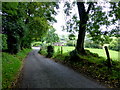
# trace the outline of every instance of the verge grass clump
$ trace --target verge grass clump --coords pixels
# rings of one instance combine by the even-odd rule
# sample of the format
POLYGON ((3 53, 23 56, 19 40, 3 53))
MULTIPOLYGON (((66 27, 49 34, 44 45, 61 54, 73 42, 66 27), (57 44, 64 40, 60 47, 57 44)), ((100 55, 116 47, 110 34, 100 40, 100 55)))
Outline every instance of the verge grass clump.
POLYGON ((27 55, 29 51, 30 53, 31 49, 24 49, 22 50, 15 55, 15 56, 21 60, 22 60, 26 57, 26 53, 27 55))
POLYGON ((81 54, 79 54, 73 50, 71 55, 70 53, 70 56, 72 56, 70 60, 72 62, 70 63, 73 68, 80 72, 84 72, 87 75, 93 78, 98 80, 98 81, 106 83, 104 84, 109 84, 111 88, 112 87, 120 87, 120 70, 119 65, 120 67, 120 62, 116 61, 112 61, 113 65, 111 69, 109 68, 108 68, 107 64, 107 60, 105 58, 101 57, 94 53, 92 53, 87 50, 86 54, 85 55, 81 54), (76 59, 78 60, 73 60, 76 59), (74 55, 73 53, 74 51, 74 55))
POLYGON ((2 86, 3 88, 7 88, 10 87, 11 83, 12 85, 13 80, 15 80, 16 76, 17 73, 18 75, 19 69, 22 63, 18 58, 11 55, 7 53, 2 53, 2 86))
POLYGON ((17 79, 19 72, 20 74, 20 69, 22 65, 22 61, 26 56, 28 53, 29 51, 30 53, 31 49, 24 49, 22 50, 18 53, 16 55, 12 55, 8 53, 3 52, 2 55, 2 88, 9 88, 14 84, 16 79, 17 79))
POLYGON ((91 52, 91 48, 90 51, 88 49, 84 51, 86 52, 85 54, 81 54, 79 53, 75 50, 67 52, 66 53, 64 46, 63 48, 63 52, 62 54, 58 45, 56 48, 55 46, 55 52, 52 58, 53 58, 59 62, 60 62, 68 66, 73 68, 75 70, 79 72, 81 72, 90 77, 97 80, 97 81, 101 82, 105 84, 109 87, 118 87, 116 88, 120 87, 120 62, 116 60, 112 60, 112 66, 111 70, 108 68, 107 63, 107 59, 104 57, 98 55, 98 53, 94 52, 95 53, 91 52))
POLYGON ((47 47, 43 46, 44 47, 40 47, 42 48, 37 52, 42 55, 47 56, 47 47))

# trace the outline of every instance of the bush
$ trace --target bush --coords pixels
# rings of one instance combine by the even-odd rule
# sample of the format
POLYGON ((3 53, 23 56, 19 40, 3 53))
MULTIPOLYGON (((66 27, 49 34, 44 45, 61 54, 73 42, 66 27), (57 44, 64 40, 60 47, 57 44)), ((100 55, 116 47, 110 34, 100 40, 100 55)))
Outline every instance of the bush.
POLYGON ((0 49, 5 50, 7 49, 7 36, 4 34, 0 34, 0 38, 2 38, 2 44, 0 45, 0 49))
POLYGON ((2 88, 7 88, 11 87, 12 84, 16 82, 13 81, 15 81, 20 71, 21 65, 22 65, 22 61, 26 56, 28 53, 29 51, 30 53, 31 49, 25 49, 23 50, 22 50, 18 53, 16 55, 12 55, 8 53, 4 53, 3 51, 2 56, 2 88))
POLYGON ((109 48, 112 50, 119 51, 120 49, 120 39, 118 38, 119 39, 115 39, 110 43, 109 48))
POLYGON ((69 41, 65 44, 68 46, 74 46, 74 45, 73 41, 69 41))
POLYGON ((85 50, 86 54, 90 56, 96 57, 100 57, 99 56, 97 53, 93 53, 88 50, 85 50))
POLYGON ((98 45, 100 44, 94 43, 93 43, 86 41, 85 44, 85 48, 102 48, 102 46, 98 45))
POLYGON ((19 60, 23 60, 26 56, 28 53, 29 51, 30 53, 31 49, 24 49, 22 50, 15 55, 19 60))
POLYGON ((54 52, 54 47, 50 45, 50 46, 47 47, 47 57, 49 57, 49 58, 53 56, 54 52))
POLYGON ((64 53, 62 54, 58 52, 56 52, 53 56, 52 58, 56 59, 60 61, 68 62, 70 58, 69 54, 68 53, 64 53))
POLYGON ((78 61, 79 61, 79 55, 77 51, 78 50, 74 50, 69 53, 70 55, 70 61, 75 61, 73 62, 78 61))
POLYGON ((47 50, 44 46, 44 48, 42 47, 39 51, 38 53, 42 55, 46 55, 45 56, 47 55, 47 50))

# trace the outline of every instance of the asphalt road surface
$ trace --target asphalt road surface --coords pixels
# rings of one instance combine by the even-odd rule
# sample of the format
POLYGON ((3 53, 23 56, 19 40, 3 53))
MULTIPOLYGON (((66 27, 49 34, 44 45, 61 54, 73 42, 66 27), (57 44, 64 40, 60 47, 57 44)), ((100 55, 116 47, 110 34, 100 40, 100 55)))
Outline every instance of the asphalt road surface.
POLYGON ((29 54, 25 61, 24 67, 22 73, 22 79, 19 84, 19 88, 105 88, 105 87, 101 85, 96 82, 91 80, 88 78, 84 76, 79 73, 76 72, 70 68, 67 67, 59 63, 57 63, 49 59, 44 57, 45 56, 42 56, 37 53, 38 52, 37 48, 36 50, 34 50, 30 53, 29 54))

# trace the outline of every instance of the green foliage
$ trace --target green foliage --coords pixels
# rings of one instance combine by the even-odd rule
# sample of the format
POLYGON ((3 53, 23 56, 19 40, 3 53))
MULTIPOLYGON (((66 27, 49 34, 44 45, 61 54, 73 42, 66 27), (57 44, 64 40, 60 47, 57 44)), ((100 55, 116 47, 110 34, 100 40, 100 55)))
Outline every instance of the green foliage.
POLYGON ((113 70, 109 71, 107 66, 106 63, 106 59, 102 57, 98 56, 98 54, 90 52, 89 50, 85 50, 86 54, 87 55, 79 54, 81 53, 77 54, 79 53, 75 50, 74 50, 70 52, 70 55, 69 52, 61 54, 59 52, 55 52, 54 56, 51 58, 54 58, 56 61, 61 62, 64 64, 67 64, 65 65, 69 66, 75 70, 79 72, 85 73, 87 75, 91 77, 100 81, 102 81, 108 84, 110 84, 114 87, 119 87, 120 83, 119 85, 120 75, 120 62, 118 61, 113 61, 113 64, 112 69, 113 70))
POLYGON ((21 62, 18 58, 11 55, 7 53, 3 53, 2 56, 2 86, 3 88, 7 88, 10 87, 10 86, 15 79, 16 79, 16 75, 18 74, 20 67, 22 63, 21 62))
POLYGON ((50 27, 50 28, 45 38, 44 36, 42 40, 41 39, 42 42, 46 41, 46 43, 48 43, 52 45, 54 42, 58 42, 59 41, 59 37, 55 32, 56 30, 52 27, 50 27))
POLYGON ((103 47, 97 43, 89 41, 85 41, 85 48, 99 48, 99 49, 103 47))
POLYGON ((56 21, 53 17, 52 14, 56 14, 54 8, 56 5, 56 3, 52 2, 47 3, 39 2, 7 2, 3 2, 2 5, 2 19, 3 23, 2 25, 3 33, 5 33, 6 34, 8 38, 7 42, 8 46, 8 50, 9 52, 14 54, 16 53, 23 48, 30 48, 32 40, 40 40, 47 32, 49 28, 51 22, 55 22, 56 21))
MULTIPOLYGON (((100 49, 90 48, 86 48, 84 49, 88 50, 93 53, 97 53, 98 55, 102 57, 107 58, 106 55, 105 50, 104 49, 100 49)), ((119 61, 118 57, 119 53, 119 52, 111 50, 109 50, 110 56, 111 59, 115 61, 119 61)), ((63 53, 66 53, 71 51, 75 49, 75 47, 67 46, 63 46, 63 53)), ((60 49, 60 46, 53 46, 55 47, 55 51, 56 53, 59 47, 60 49)))
POLYGON ((22 61, 26 56, 28 53, 29 51, 30 53, 31 49, 24 49, 22 50, 15 55, 18 59, 22 61))
POLYGON ((52 58, 56 59, 60 61, 66 62, 70 62, 69 61, 70 58, 69 53, 64 53, 62 54, 58 52, 54 53, 54 54, 52 58))
MULTIPOLYGON (((77 31, 79 31, 79 38, 80 36, 82 37, 78 40, 79 44, 77 48, 76 46, 76 49, 80 48, 78 49, 81 50, 85 48, 83 47, 82 47, 84 43, 84 39, 85 35, 81 32, 85 32, 84 31, 90 34, 90 37, 92 37, 92 40, 102 45, 107 43, 108 44, 111 40, 109 38, 110 33, 115 34, 113 35, 118 36, 118 32, 119 30, 118 26, 115 26, 115 30, 111 29, 112 28, 108 27, 114 24, 118 21, 120 15, 117 14, 120 12, 119 7, 120 7, 120 3, 108 2, 104 1, 106 2, 100 2, 102 3, 96 2, 98 3, 94 2, 94 3, 89 2, 85 3, 86 2, 81 2, 79 3, 78 1, 77 5, 79 13, 78 12, 79 16, 80 19, 78 21, 77 17, 78 18, 76 14, 78 14, 72 12, 75 6, 76 2, 69 3, 71 2, 67 1, 66 1, 64 5, 64 13, 66 14, 66 18, 65 19, 66 23, 65 25, 67 26, 63 26, 63 30, 67 30, 69 32, 73 32, 73 33, 77 31), (106 31, 102 30, 101 26, 102 26, 106 27, 106 31), (104 8, 111 8, 107 11, 105 11, 104 8), (80 26, 87 26, 84 28, 80 28, 80 26), (86 11, 86 7, 88 8, 86 11), (85 24, 86 19, 87 21, 85 24), (82 39, 82 41, 79 40, 82 39), (112 17, 115 16, 117 17, 112 17), (79 28, 78 26, 79 23, 79 28)), ((95 45, 95 46, 92 47, 99 47, 95 45)))
POLYGON ((60 54, 61 50, 60 52, 60 47, 58 48, 56 53, 60 54))
POLYGON ((69 46, 74 46, 74 41, 67 41, 66 45, 69 46))
POLYGON ((7 48, 7 36, 4 34, 0 34, 0 38, 2 38, 2 43, 0 47, 2 50, 6 50, 7 48))
POLYGON ((63 30, 66 30, 68 32, 74 33, 79 30, 79 27, 78 27, 80 20, 78 20, 78 18, 75 12, 74 15, 70 13, 72 13, 73 12, 75 4, 77 3, 75 2, 70 3, 69 1, 66 1, 64 5, 64 12, 66 16, 65 19, 66 24, 63 26, 63 30), (68 19, 68 17, 69 17, 69 18, 68 19))
POLYGON ((71 34, 67 37, 69 37, 69 40, 75 40, 75 35, 73 34, 71 34))
POLYGON ((32 45, 33 46, 42 46, 42 42, 35 42, 31 43, 32 45))
POLYGON ((43 48, 42 46, 38 52, 39 53, 45 56, 47 56, 47 50, 46 46, 43 46, 43 48))
POLYGON ((2 17, 3 15, 2 21, 3 21, 2 25, 3 31, 7 36, 8 40, 7 41, 8 48, 11 53, 17 53, 19 50, 19 43, 18 45, 20 37, 19 35, 21 34, 22 26, 20 23, 20 18, 19 20, 17 16, 18 4, 19 3, 12 3, 5 2, 4 4, 3 2, 2 9, 2 14, 3 12, 2 17), (14 5, 12 6, 11 4, 12 4, 14 5), (18 20, 18 23, 17 21, 18 20))
POLYGON ((54 46, 51 46, 51 45, 47 47, 47 57, 52 57, 54 53, 54 46))
POLYGON ((70 61, 74 62, 79 61, 80 61, 79 58, 79 54, 77 50, 76 49, 70 52, 70 61))
POLYGON ((22 60, 25 58, 28 53, 28 52, 32 51, 29 49, 25 49, 23 50, 18 53, 16 54, 18 55, 13 55, 6 53, 2 53, 2 87, 5 88, 10 88, 13 83, 17 77, 18 73, 19 75, 19 71, 20 69, 22 64, 22 60))
POLYGON ((113 39, 109 46, 109 48, 116 51, 120 51, 120 38, 116 38, 118 39, 113 39))

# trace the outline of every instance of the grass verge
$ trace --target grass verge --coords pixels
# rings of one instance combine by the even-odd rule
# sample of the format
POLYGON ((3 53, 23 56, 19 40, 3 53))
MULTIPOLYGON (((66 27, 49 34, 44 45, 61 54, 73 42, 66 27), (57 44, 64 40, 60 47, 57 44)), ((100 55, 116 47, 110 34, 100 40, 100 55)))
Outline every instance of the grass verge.
MULTIPOLYGON (((115 87, 113 88, 120 88, 120 61, 114 60, 112 61, 113 65, 110 71, 107 66, 107 62, 106 59, 102 57, 95 53, 91 53, 91 52, 87 50, 87 55, 79 54, 75 54, 77 53, 73 52, 70 54, 69 54, 70 52, 63 52, 63 53, 62 55, 59 48, 54 54, 52 58, 57 62, 59 62, 68 66, 72 68, 78 72, 83 73, 83 74, 88 76, 94 79, 99 82, 103 83, 109 87, 111 88, 115 87)), ((46 55, 47 51, 46 53, 47 50, 43 49, 42 50, 41 54, 44 55, 46 55)))
MULTIPOLYGON (((105 50, 103 49, 90 48, 86 48, 86 50, 88 50, 93 53, 96 53, 100 56, 106 59, 107 58, 106 55, 105 50)), ((110 56, 112 60, 114 60, 119 61, 120 59, 120 57, 118 57, 120 53, 120 52, 111 50, 109 50, 110 56)), ((71 46, 62 46, 63 50, 63 53, 66 53, 71 51, 75 49, 75 47, 71 46)), ((55 50, 55 52, 56 52, 61 49, 61 46, 54 46, 55 50)))
POLYGON ((9 88, 12 87, 10 86, 14 84, 12 83, 16 83, 13 81, 15 81, 18 75, 19 74, 23 59, 25 58, 29 51, 30 53, 31 49, 23 49, 23 50, 16 54, 17 55, 12 55, 8 53, 4 53, 3 51, 2 56, 2 88, 9 88))

